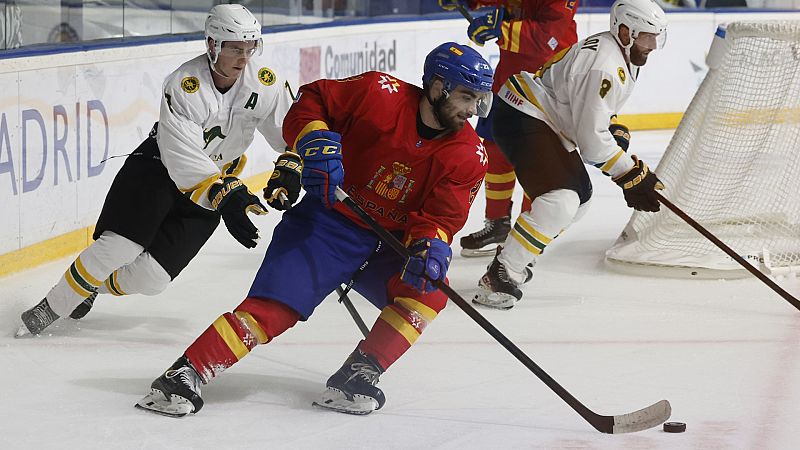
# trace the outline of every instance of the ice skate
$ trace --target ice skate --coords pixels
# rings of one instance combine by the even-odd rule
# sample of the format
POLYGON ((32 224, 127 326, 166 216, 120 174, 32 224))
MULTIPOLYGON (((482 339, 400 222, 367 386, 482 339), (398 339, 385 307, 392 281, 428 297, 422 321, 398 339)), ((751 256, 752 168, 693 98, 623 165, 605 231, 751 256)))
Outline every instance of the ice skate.
POLYGON ((340 369, 327 380, 327 388, 318 401, 312 403, 316 406, 348 414, 365 415, 381 408, 385 402, 385 398, 383 392, 375 386, 379 380, 379 376, 383 373, 383 369, 369 356, 356 349, 348 358, 340 369))
POLYGON ((93 292, 90 296, 83 300, 72 312, 69 317, 73 319, 80 319, 84 317, 91 309, 96 298, 98 294, 97 292, 93 292))
POLYGON ((190 413, 196 413, 203 407, 203 401, 201 397, 201 379, 186 357, 182 356, 176 362, 151 384, 151 392, 135 404, 136 408, 171 417, 182 417, 190 413))
POLYGON ((50 307, 45 297, 38 304, 21 314, 22 325, 20 325, 14 337, 21 337, 29 334, 34 335, 38 335, 60 317, 50 307))
POLYGON ((495 253, 497 245, 503 243, 511 229, 510 222, 510 217, 504 217, 497 219, 486 219, 484 228, 461 238, 460 243, 462 248, 461 255, 465 257, 473 257, 490 256, 495 253))
MULTIPOLYGON (((519 283, 513 279, 504 265, 495 256, 487 271, 479 281, 479 291, 475 296, 472 301, 477 304, 496 309, 509 309, 513 307, 515 303, 522 298, 522 292, 519 288, 519 283)), ((525 277, 529 279, 526 272, 525 277)))

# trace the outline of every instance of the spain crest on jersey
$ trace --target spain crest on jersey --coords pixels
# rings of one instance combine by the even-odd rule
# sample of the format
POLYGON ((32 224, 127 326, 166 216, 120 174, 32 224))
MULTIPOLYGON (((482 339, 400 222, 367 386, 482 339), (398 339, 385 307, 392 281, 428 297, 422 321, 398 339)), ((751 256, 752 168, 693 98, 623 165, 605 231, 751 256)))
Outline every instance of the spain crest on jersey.
MULTIPOLYGON (((411 168, 400 162, 393 162, 392 167, 392 173, 388 174, 378 181, 375 187, 375 192, 385 198, 395 201, 403 190, 409 190, 413 184, 413 180, 409 180, 406 175, 411 172, 411 168)), ((377 174, 386 170, 382 165, 377 174)))

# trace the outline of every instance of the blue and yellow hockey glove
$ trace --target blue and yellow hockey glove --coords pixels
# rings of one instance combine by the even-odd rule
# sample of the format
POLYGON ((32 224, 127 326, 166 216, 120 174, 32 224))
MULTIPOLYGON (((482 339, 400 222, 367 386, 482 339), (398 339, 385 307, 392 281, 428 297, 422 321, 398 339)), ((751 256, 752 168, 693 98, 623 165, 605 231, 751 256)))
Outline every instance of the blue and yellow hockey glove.
POLYGON ((303 161, 301 181, 305 190, 321 200, 327 208, 331 208, 336 202, 335 192, 337 187, 342 185, 344 177, 344 171, 342 163, 341 134, 325 130, 316 130, 308 133, 299 140, 296 146, 297 151, 303 161))
POLYGON ((505 11, 504 8, 498 7, 493 9, 487 14, 473 19, 468 28, 467 32, 470 39, 479 46, 483 46, 488 41, 494 39, 499 39, 502 35, 502 23, 505 11))
POLYGON ((400 277, 404 282, 413 286, 423 294, 438 290, 430 281, 444 280, 452 257, 452 250, 447 243, 439 239, 422 238, 411 244, 408 248, 412 256, 407 259, 400 277))

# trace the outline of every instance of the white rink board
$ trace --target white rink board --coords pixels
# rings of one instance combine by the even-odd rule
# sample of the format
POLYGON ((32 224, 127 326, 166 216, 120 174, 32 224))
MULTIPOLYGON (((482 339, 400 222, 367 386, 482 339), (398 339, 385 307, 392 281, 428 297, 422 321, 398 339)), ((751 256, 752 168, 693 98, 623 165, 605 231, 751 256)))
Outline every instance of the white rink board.
MULTIPOLYGON (((103 158, 131 153, 157 120, 159 95, 162 79, 184 61, 203 51, 202 41, 196 41, 127 47, 3 60, 0 75, 0 196, 3 214, 0 218, 0 255, 94 224, 106 193, 124 158, 115 158, 101 164, 103 158)), ((466 44, 466 21, 453 19, 374 23, 352 26, 339 26, 266 34, 264 54, 252 63, 265 65, 289 81, 295 94, 300 83, 323 77, 340 78, 371 70, 383 70, 409 82, 419 83, 425 56, 434 45, 451 39, 466 44)), ((669 15, 671 25, 666 49, 653 54, 639 79, 640 84, 622 114, 671 113, 684 111, 705 73, 705 55, 719 20, 800 19, 800 13, 746 14, 680 13, 669 15)), ((259 134, 248 152, 249 163, 243 177, 270 170, 274 155, 259 134)), ((577 14, 579 38, 607 29, 607 14, 577 14)), ((498 59, 497 46, 491 44, 479 49, 493 65, 498 59)))

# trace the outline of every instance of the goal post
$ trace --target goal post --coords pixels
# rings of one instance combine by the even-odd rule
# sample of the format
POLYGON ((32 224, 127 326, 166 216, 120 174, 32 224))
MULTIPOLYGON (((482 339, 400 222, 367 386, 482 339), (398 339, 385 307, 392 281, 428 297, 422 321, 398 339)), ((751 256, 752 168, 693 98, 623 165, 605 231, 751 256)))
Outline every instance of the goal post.
MULTIPOLYGON (((709 71, 690 104, 655 171, 666 186, 664 195, 741 256, 766 273, 775 274, 800 270, 800 22, 736 22, 718 29, 707 58, 709 71)), ((635 212, 614 245, 606 253, 606 261, 613 269, 656 275, 715 278, 733 278, 748 275, 746 270, 678 217, 664 207, 657 213, 635 212)))

